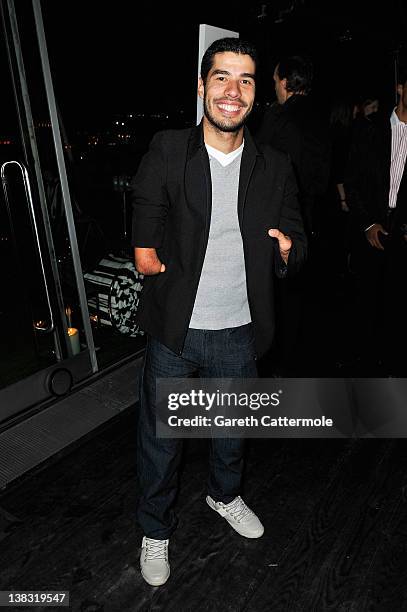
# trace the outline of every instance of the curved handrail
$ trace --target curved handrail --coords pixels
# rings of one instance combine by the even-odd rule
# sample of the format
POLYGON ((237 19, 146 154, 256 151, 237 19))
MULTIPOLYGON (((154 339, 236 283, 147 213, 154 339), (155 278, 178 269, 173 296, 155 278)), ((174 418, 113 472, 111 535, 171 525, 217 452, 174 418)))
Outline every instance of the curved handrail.
POLYGON ((43 276, 47 302, 50 318, 50 325, 46 327, 35 327, 37 331, 52 332, 55 328, 48 286, 48 282, 46 276, 40 240, 36 218, 30 182, 27 168, 20 162, 13 159, 2 164, 0 172, 5 197, 7 205, 11 211, 7 188, 6 167, 9 165, 13 164, 17 165, 21 172, 27 201, 34 229, 35 236, 38 248, 42 274, 43 276))

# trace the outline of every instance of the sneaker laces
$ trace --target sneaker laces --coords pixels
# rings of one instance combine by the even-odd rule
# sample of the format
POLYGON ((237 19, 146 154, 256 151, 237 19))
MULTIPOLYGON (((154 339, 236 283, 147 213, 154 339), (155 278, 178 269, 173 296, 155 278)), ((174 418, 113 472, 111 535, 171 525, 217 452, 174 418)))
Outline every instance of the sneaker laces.
POLYGON ((162 560, 167 560, 168 540, 155 540, 150 538, 146 538, 145 543, 145 560, 153 560, 157 559, 162 560))
POLYGON ((240 523, 243 519, 254 514, 252 510, 247 506, 240 496, 239 496, 229 504, 224 506, 224 508, 236 521, 240 523))

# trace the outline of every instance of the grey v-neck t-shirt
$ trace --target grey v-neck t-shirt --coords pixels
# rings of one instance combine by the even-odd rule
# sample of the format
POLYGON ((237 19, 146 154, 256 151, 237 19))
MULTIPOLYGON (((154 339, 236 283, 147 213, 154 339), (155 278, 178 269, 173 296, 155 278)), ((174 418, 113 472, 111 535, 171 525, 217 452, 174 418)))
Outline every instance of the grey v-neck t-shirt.
POLYGON ((215 330, 241 326, 251 322, 247 293, 246 278, 243 243, 238 220, 238 191, 241 159, 243 147, 227 155, 217 151, 207 145, 210 164, 212 187, 212 210, 208 242, 197 293, 189 328, 215 330))

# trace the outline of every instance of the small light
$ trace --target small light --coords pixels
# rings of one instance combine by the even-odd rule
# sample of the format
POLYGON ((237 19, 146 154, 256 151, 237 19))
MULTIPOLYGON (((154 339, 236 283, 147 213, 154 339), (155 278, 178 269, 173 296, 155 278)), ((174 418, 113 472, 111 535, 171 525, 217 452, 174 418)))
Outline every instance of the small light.
POLYGON ((45 329, 48 327, 48 323, 46 321, 42 320, 39 320, 34 322, 34 328, 39 330, 44 329, 45 329))

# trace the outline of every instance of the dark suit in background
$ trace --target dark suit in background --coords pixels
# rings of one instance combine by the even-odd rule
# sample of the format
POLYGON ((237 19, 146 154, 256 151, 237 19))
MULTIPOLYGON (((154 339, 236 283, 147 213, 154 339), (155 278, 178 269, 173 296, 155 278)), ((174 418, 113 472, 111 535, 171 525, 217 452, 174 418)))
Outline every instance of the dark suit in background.
POLYGON ((308 235, 313 231, 315 221, 314 217, 315 209, 319 197, 325 194, 328 185, 329 175, 329 143, 327 129, 315 111, 312 98, 305 95, 291 95, 284 104, 275 103, 265 114, 261 125, 256 136, 258 142, 270 145, 290 155, 299 188, 299 199, 302 213, 308 235))
POLYGON ((358 229, 352 249, 351 265, 357 279, 358 299, 355 326, 359 353, 366 375, 375 374, 373 366, 385 360, 387 372, 405 375, 405 343, 407 339, 407 322, 405 312, 405 289, 407 265, 407 243, 404 237, 407 220, 407 172, 405 166, 397 197, 396 209, 389 209, 390 170, 392 133, 389 116, 379 117, 368 125, 361 125, 355 128, 346 180, 346 191, 355 225, 358 229), (365 230, 374 223, 380 223, 389 234, 379 236, 384 247, 383 251, 371 246, 366 238, 365 230))
MULTIPOLYGON (((274 103, 266 113, 256 136, 258 142, 270 145, 290 155, 299 189, 299 201, 306 232, 310 240, 310 258, 312 258, 312 236, 318 224, 315 214, 318 209, 319 200, 327 191, 329 176, 330 153, 328 131, 316 113, 310 96, 299 94, 293 94, 282 104, 274 103)), ((279 355, 276 370, 287 375, 295 368, 296 347, 299 337, 303 315, 304 295, 306 276, 306 269, 304 272, 295 278, 277 282, 277 303, 281 324, 276 336, 276 346, 275 355, 279 355)))

